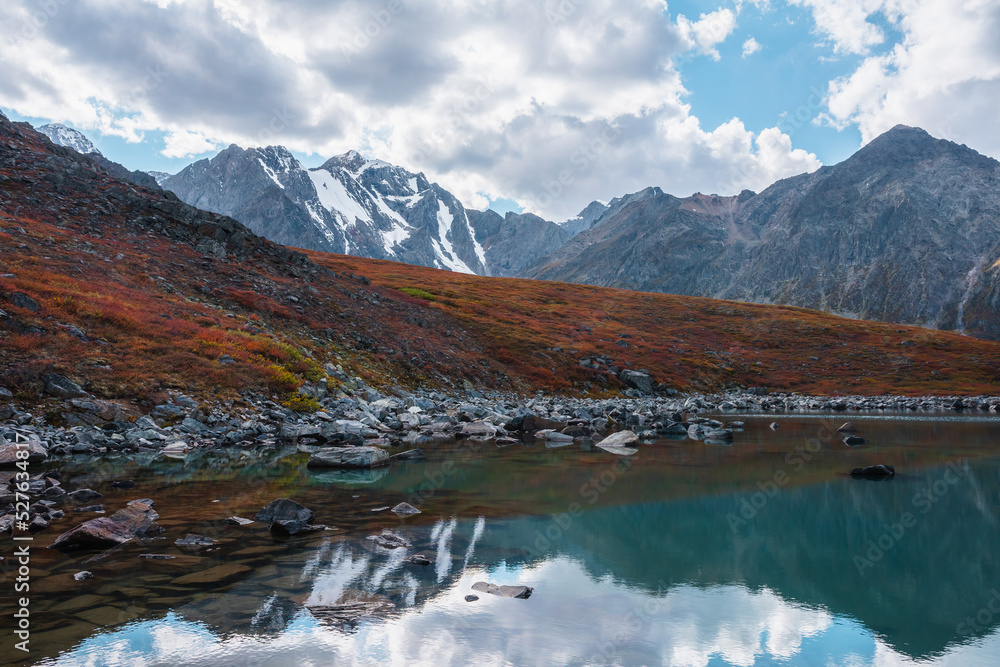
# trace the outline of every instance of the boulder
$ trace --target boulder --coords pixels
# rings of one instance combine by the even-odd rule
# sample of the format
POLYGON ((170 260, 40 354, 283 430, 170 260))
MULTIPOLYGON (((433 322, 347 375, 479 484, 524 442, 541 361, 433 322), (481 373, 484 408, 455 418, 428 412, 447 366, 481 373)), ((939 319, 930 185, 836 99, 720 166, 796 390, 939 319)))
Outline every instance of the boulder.
POLYGON ((74 398, 83 397, 88 395, 79 385, 64 376, 57 374, 49 374, 43 378, 44 382, 44 393, 57 398, 74 398))
POLYGON ((124 508, 111 515, 109 519, 122 525, 135 536, 144 536, 156 534, 163 530, 155 521, 159 516, 157 512, 152 509, 152 501, 132 501, 124 508))
POLYGON ((863 445, 868 444, 868 440, 856 435, 849 435, 843 439, 844 444, 850 446, 859 446, 863 445))
POLYGON ((474 591, 486 593, 506 598, 527 599, 533 593, 533 588, 525 586, 506 586, 508 585, 499 586, 485 582, 477 582, 471 587, 474 591))
POLYGON ((69 493, 68 496, 74 501, 80 503, 85 503, 104 496, 104 495, 93 490, 84 488, 69 493))
POLYGON ((390 457, 384 450, 372 446, 335 448, 321 450, 313 454, 306 466, 311 469, 344 468, 369 468, 381 466, 390 463, 390 457))
POLYGON ((406 502, 402 502, 391 509, 392 512, 402 517, 411 516, 422 512, 420 510, 406 502))
POLYGON ((561 432, 551 429, 544 429, 534 433, 534 438, 537 440, 561 443, 573 443, 573 436, 561 433, 561 432))
POLYGON ((312 523, 315 516, 313 511, 296 502, 286 499, 278 499, 273 501, 263 508, 255 515, 254 520, 259 522, 270 523, 277 521, 301 521, 308 524, 312 523))
POLYGON ((128 542, 133 539, 134 534, 128 527, 108 517, 102 517, 90 520, 62 534, 52 543, 51 548, 58 549, 80 548, 89 549, 104 549, 128 542))
POLYGON ((619 379, 625 386, 635 389, 645 395, 652 395, 654 384, 649 374, 644 372, 625 369, 620 372, 619 379))
POLYGON ((26 447, 23 445, 19 448, 17 444, 6 440, 0 434, 0 466, 13 466, 20 460, 17 456, 18 451, 26 449, 28 453, 27 461, 30 463, 38 463, 43 461, 47 458, 48 452, 42 444, 37 438, 29 438, 26 447))
POLYGON ((628 429, 611 434, 599 442, 596 446, 605 449, 612 447, 629 447, 639 441, 638 435, 628 429))

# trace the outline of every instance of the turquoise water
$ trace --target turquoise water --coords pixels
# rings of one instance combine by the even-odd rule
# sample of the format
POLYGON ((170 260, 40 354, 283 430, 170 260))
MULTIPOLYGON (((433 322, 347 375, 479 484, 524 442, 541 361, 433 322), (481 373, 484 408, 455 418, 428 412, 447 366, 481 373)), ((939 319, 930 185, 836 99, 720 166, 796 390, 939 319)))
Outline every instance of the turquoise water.
POLYGON ((155 497, 166 539, 133 546, 84 566, 85 555, 45 554, 44 577, 56 582, 81 569, 93 570, 95 579, 52 587, 39 606, 39 665, 772 665, 1000 665, 1000 454, 997 422, 988 420, 854 420, 873 444, 850 449, 829 433, 830 419, 787 417, 771 432, 770 417, 751 418, 730 448, 678 439, 645 446, 627 460, 579 444, 553 450, 540 445, 499 448, 490 443, 444 443, 423 463, 400 463, 371 475, 313 475, 304 469, 304 453, 226 452, 187 461, 81 461, 64 467, 64 477, 100 486, 125 475, 141 482, 132 492, 109 492, 108 507, 133 497, 155 497), (284 542, 274 541, 264 527, 233 528, 220 523, 229 514, 251 515, 269 499, 284 496, 300 501, 338 529, 284 542), (533 587, 530 599, 507 599, 478 592, 479 601, 464 601, 477 581, 533 587), (371 604, 373 615, 348 624, 325 621, 321 607, 349 602, 371 604), (898 478, 879 483, 852 479, 842 472, 878 461, 895 464, 898 478), (221 564, 237 566, 236 573, 212 584, 183 585, 178 577, 221 564), (192 555, 172 545, 189 531, 217 538, 217 550, 192 555), (386 550, 363 538, 388 527, 413 542, 410 549, 386 550), (409 498, 424 513, 404 520, 378 509, 409 498), (136 555, 152 551, 179 555, 176 561, 148 562, 136 555), (432 561, 426 568, 403 562, 416 552, 432 561))

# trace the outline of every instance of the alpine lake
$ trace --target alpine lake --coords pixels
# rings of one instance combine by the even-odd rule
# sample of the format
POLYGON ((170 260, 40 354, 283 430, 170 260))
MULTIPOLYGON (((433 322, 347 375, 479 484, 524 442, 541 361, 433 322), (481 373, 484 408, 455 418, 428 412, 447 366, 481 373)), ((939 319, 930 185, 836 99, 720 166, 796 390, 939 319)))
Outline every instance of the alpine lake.
MULTIPOLYGON (((423 445, 428 458, 365 471, 309 471, 307 447, 198 450, 181 460, 154 455, 77 456, 53 463, 65 487, 96 489, 109 514, 137 498, 152 498, 164 532, 108 551, 62 552, 47 547, 59 534, 93 515, 70 511, 31 542, 30 654, 5 649, 4 664, 74 665, 701 665, 1000 665, 1000 419, 949 415, 831 414, 748 415, 730 412, 717 418, 746 422, 729 446, 679 438, 639 444, 637 453, 622 457, 580 442, 554 448, 543 442, 500 446, 489 440, 462 440, 423 445), (289 498, 313 510, 326 529, 287 538, 272 536, 268 524, 228 525, 227 516, 250 517, 277 498, 289 498), (853 479, 847 470, 881 463, 895 465, 896 476, 883 481, 853 479), (528 598, 511 598, 472 590, 476 582, 532 588, 528 598), (836 430, 848 417, 870 444, 850 448, 836 430), (412 545, 388 549, 367 538, 389 529, 412 545), (201 548, 175 545, 190 533, 216 542, 201 548), (422 512, 402 518, 388 509, 405 500, 422 512), (122 478, 138 483, 132 490, 111 487, 122 478), (424 566, 406 560, 418 553, 428 559, 424 566)), ((16 544, 4 534, 0 611, 8 620, 15 612, 16 544)))

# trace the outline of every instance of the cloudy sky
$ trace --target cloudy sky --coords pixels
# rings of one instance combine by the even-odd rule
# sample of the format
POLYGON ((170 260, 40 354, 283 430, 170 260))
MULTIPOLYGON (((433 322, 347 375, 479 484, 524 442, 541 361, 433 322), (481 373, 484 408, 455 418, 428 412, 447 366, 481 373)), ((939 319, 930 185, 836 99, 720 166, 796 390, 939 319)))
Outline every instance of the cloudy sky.
POLYGON ((1000 158, 1000 4, 993 0, 629 0, 4 0, 0 5, 0 109, 16 120, 63 122, 83 130, 106 155, 133 168, 175 171, 228 145, 286 145, 309 167, 351 148, 429 175, 473 207, 523 208, 557 220, 571 217, 593 199, 607 199, 654 184, 682 197, 697 191, 730 194, 844 159, 870 139, 898 123, 914 125, 1000 158))

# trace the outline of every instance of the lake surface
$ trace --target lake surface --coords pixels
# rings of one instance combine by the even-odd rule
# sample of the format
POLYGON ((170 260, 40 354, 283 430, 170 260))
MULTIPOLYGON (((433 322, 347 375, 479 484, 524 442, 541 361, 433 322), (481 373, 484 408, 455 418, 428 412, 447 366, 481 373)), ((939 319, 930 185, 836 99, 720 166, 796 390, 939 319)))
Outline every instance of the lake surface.
MULTIPOLYGON (((134 498, 154 498, 164 534, 105 554, 62 554, 43 547, 84 517, 72 511, 33 541, 31 663, 46 665, 926 665, 1000 665, 1000 420, 946 417, 850 416, 723 416, 748 423, 729 447, 681 439, 642 445, 636 455, 624 459, 580 443, 558 448, 462 441, 424 447, 429 459, 364 473, 312 473, 304 468, 309 454, 295 450, 211 450, 181 461, 159 458, 82 457, 60 464, 64 488, 96 488, 110 513, 134 498), (337 529, 279 541, 260 523, 238 528, 222 523, 230 515, 249 517, 280 496, 295 500, 316 511, 316 521, 337 529), (533 587, 530 599, 508 599, 480 592, 477 602, 464 601, 476 581, 533 587), (855 480, 844 474, 849 468, 883 462, 896 465, 897 478, 882 482, 855 480), (413 542, 409 549, 385 550, 365 538, 389 528, 413 542), (848 448, 833 431, 849 417, 872 444, 848 448), (344 603, 368 605, 373 615, 350 622, 323 611, 344 603), (173 545, 189 532, 218 540, 212 549, 191 552, 173 545), (385 509, 406 500, 423 513, 403 520, 385 509), (138 487, 124 492, 109 486, 115 479, 134 479, 138 487), (432 562, 423 567, 403 562, 419 552, 432 562), (175 555, 174 560, 141 560, 143 552, 175 555), (205 571, 202 583, 184 583, 183 576, 205 571), (95 577, 77 583, 72 574, 89 570, 95 577)), ((15 662, 9 634, 12 594, 0 597, 5 636, 1 660, 15 662)), ((0 537, 4 590, 13 591, 12 540, 0 537)))

